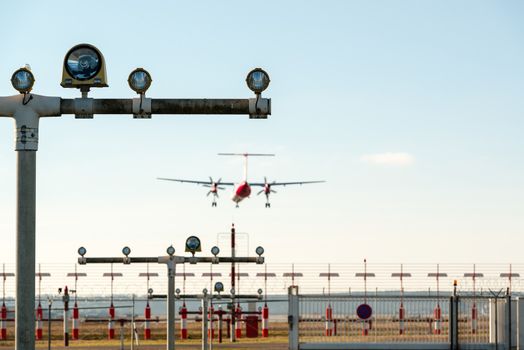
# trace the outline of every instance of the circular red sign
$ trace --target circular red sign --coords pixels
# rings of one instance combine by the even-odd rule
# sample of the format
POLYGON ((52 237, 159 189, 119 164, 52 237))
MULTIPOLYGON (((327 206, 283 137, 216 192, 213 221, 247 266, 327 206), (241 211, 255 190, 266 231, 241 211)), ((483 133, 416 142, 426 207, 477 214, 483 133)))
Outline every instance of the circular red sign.
POLYGON ((372 315, 372 309, 370 305, 363 303, 365 304, 360 304, 357 308, 356 312, 358 317, 363 320, 365 320, 369 319, 372 315))

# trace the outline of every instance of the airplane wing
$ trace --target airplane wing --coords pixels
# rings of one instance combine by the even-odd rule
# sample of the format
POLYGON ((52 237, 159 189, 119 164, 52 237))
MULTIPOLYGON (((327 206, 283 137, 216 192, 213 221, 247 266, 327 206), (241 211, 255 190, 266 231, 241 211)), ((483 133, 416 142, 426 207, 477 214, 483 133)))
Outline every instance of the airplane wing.
MULTIPOLYGON (((324 180, 320 180, 316 181, 307 181, 287 182, 272 182, 266 183, 272 187, 274 186, 278 186, 297 185, 309 184, 318 183, 322 183, 327 182, 324 180)), ((263 187, 267 184, 265 183, 250 183, 251 186, 256 186, 263 187)))
MULTIPOLYGON (((173 181, 177 182, 186 183, 191 183, 205 186, 207 187, 212 185, 212 181, 206 181, 190 180, 182 179, 162 178, 156 178, 159 180, 173 181)), ((234 186, 234 183, 230 182, 219 182, 218 185, 221 186, 234 186)))

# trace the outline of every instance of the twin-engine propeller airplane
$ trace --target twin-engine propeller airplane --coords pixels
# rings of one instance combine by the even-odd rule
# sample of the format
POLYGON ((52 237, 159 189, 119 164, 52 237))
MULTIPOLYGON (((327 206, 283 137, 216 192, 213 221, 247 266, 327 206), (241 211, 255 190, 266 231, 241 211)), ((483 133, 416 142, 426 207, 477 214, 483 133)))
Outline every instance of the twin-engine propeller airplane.
POLYGON ((251 187, 263 187, 256 195, 265 194, 266 198, 266 202, 265 207, 270 209, 271 205, 269 199, 270 194, 277 192, 272 188, 276 186, 300 185, 304 184, 321 183, 326 181, 305 181, 283 182, 275 182, 277 181, 268 182, 266 176, 263 183, 249 183, 247 179, 247 160, 249 156, 274 156, 274 154, 244 153, 218 153, 218 155, 231 156, 244 156, 244 175, 243 179, 240 183, 236 184, 232 182, 222 182, 221 178, 214 182, 212 177, 209 177, 209 181, 205 181, 165 178, 157 178, 160 180, 164 180, 185 183, 191 183, 200 185, 210 188, 206 196, 213 195, 212 207, 216 207, 217 205, 216 199, 219 198, 218 191, 225 189, 225 186, 235 186, 232 199, 236 204, 237 208, 240 202, 244 199, 249 197, 251 193, 251 187))

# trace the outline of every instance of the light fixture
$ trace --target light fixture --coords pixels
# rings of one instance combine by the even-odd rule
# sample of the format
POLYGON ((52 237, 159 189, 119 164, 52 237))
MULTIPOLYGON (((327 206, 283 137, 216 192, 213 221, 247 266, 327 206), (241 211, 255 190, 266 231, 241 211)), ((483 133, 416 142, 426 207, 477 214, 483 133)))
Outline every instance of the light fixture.
POLYGON ((262 256, 260 255, 264 254, 264 248, 260 246, 258 246, 255 251, 257 255, 262 256))
POLYGON ((181 291, 178 287, 175 291, 176 294, 180 294, 181 292, 181 291))
POLYGON ((171 244, 166 250, 166 251, 168 255, 173 256, 175 253, 175 249, 171 244))
POLYGON ((151 84, 152 80, 151 76, 144 68, 138 68, 131 72, 128 78, 128 83, 131 89, 138 94, 143 94, 147 91, 151 84))
POLYGON ((194 256, 195 252, 200 252, 201 250, 201 243, 199 238, 195 236, 191 236, 187 238, 186 242, 186 246, 185 251, 187 252, 191 252, 194 256))
POLYGON ((95 46, 88 44, 79 44, 70 49, 67 53, 64 59, 64 65, 61 86, 68 88, 85 88, 87 92, 90 87, 107 87, 105 63, 103 56, 99 50, 95 46))
POLYGON ((81 246, 83 247, 78 248, 78 254, 83 257, 86 253, 87 252, 85 247, 81 246))
POLYGON ((224 286, 222 282, 216 282, 214 286, 214 288, 215 292, 219 293, 223 291, 224 290, 224 286))
POLYGON ((151 288, 148 289, 148 294, 151 294, 149 295, 153 294, 153 289, 151 288))
POLYGON ((26 65, 26 67, 21 68, 15 71, 12 76, 11 81, 14 88, 22 94, 26 94, 31 91, 35 81, 34 76, 30 70, 29 66, 26 65))
POLYGON ((215 246, 214 245, 211 249, 211 253, 215 256, 217 256, 218 255, 220 251, 219 247, 215 246))
POLYGON ((235 294, 235 289, 233 288, 230 289, 230 294, 233 295, 235 294))
POLYGON ((246 80, 248 86, 255 94, 259 95, 263 91, 269 86, 270 79, 268 74, 262 68, 256 68, 248 73, 246 80))
POLYGON ((127 257, 131 252, 131 249, 127 246, 126 246, 122 249, 122 253, 127 257))
POLYGON ((262 295, 263 291, 262 289, 258 289, 257 292, 259 295, 262 295))
POLYGON ((203 292, 204 295, 207 295, 208 291, 207 288, 204 288, 202 292, 203 292))

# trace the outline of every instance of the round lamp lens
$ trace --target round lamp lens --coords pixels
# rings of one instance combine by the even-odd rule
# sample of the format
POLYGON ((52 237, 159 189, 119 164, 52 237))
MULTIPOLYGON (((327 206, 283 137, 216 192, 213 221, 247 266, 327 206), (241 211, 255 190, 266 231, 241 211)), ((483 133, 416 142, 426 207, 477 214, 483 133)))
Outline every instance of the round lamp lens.
POLYGON ((175 291, 176 294, 180 294, 181 292, 181 291, 178 287, 175 291))
POLYGON ((260 246, 256 248, 256 254, 260 256, 261 255, 264 253, 264 248, 260 246))
POLYGON ((169 246, 166 251, 167 251, 167 254, 170 255, 174 255, 175 251, 175 248, 173 246, 169 246))
POLYGON ((224 286, 223 283, 219 282, 218 281, 215 285, 215 291, 218 292, 222 292, 224 290, 224 286))
POLYGON ((260 93, 265 90, 268 86, 270 81, 269 76, 265 71, 259 68, 256 68, 249 73, 247 79, 247 84, 248 86, 252 91, 256 93, 260 93))
POLYGON ((263 292, 263 290, 262 289, 258 289, 257 291, 260 296, 263 292))
POLYGON ((131 250, 130 248, 126 246, 126 248, 125 246, 122 250, 122 253, 127 256, 130 254, 131 250))
POLYGON ((34 82, 34 76, 27 68, 23 68, 18 70, 13 74, 12 79, 12 84, 15 89, 21 93, 28 93, 32 89, 34 82))
POLYGON ((212 246, 211 253, 216 256, 217 255, 219 254, 220 250, 217 246, 214 246, 213 248, 212 246))
POLYGON ((144 93, 150 87, 152 80, 150 74, 146 71, 140 68, 138 68, 130 74, 128 81, 130 86, 135 92, 140 93, 144 93))
POLYGON ((101 68, 101 56, 95 49, 88 46, 80 45, 70 50, 66 57, 65 67, 69 75, 71 75, 74 79, 82 81, 91 79, 97 75, 101 68))
POLYGON ((187 239, 186 244, 186 246, 188 250, 193 252, 197 251, 200 247, 200 239, 195 236, 191 236, 187 239))
POLYGON ((86 253, 86 248, 84 247, 80 247, 78 250, 78 254, 82 256, 84 256, 86 253))

